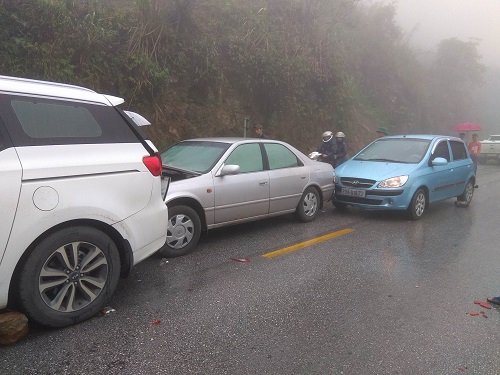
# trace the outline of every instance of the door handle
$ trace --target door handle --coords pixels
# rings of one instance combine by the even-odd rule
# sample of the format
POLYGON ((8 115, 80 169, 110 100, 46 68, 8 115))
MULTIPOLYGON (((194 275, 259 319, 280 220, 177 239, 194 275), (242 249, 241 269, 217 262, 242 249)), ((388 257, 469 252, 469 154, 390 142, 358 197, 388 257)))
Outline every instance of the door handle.
POLYGON ((268 182, 266 181, 261 181, 263 182, 259 182, 260 187, 261 186, 264 186, 268 184, 268 182))

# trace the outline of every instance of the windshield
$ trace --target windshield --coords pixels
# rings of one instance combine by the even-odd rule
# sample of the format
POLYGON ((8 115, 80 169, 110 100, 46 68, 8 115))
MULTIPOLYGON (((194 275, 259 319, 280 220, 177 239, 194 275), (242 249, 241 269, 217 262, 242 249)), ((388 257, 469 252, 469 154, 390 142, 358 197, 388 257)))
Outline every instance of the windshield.
POLYGON ((384 139, 380 139, 369 145, 356 156, 353 160, 366 161, 375 161, 401 163, 418 163, 422 160, 426 153, 430 144, 430 140, 415 139, 407 138, 386 138, 384 139))
POLYGON ((216 163, 228 148, 229 148, 230 144, 226 143, 202 141, 185 141, 174 145, 161 153, 161 158, 164 165, 170 166, 181 169, 201 173, 207 173, 216 163))

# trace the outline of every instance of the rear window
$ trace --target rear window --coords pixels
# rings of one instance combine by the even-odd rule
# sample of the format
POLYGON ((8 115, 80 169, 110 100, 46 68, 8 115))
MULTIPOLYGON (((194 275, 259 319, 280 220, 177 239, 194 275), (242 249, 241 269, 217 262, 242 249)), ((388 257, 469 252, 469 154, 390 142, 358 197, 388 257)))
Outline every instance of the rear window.
POLYGON ((69 144, 125 143, 136 143, 140 141, 131 128, 136 126, 131 121, 127 122, 115 107, 87 103, 6 95, 0 97, 0 110, 7 129, 15 145, 20 146, 54 145, 69 144))
POLYGON ((98 137, 102 135, 102 130, 97 121, 86 108, 77 105, 73 106, 48 103, 37 103, 25 101, 13 100, 11 104, 20 123, 24 131, 29 137, 36 138, 52 138, 75 137, 98 137))

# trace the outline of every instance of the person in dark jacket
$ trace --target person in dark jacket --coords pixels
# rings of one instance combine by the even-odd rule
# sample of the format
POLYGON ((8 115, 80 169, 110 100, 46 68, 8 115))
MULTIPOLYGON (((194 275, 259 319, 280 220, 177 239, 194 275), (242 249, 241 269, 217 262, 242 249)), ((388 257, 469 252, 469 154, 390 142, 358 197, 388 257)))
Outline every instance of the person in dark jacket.
POLYGON ((338 166, 343 163, 346 159, 347 153, 347 146, 344 140, 346 135, 342 132, 337 132, 335 136, 335 141, 333 149, 333 157, 334 163, 332 164, 334 168, 338 166))
POLYGON ((256 124, 254 127, 257 138, 267 139, 268 138, 263 132, 263 128, 261 124, 256 124))
POLYGON ((321 155, 319 160, 330 164, 334 167, 335 159, 333 158, 334 154, 334 147, 335 147, 333 139, 333 132, 329 131, 325 131, 322 135, 322 143, 317 150, 321 155))

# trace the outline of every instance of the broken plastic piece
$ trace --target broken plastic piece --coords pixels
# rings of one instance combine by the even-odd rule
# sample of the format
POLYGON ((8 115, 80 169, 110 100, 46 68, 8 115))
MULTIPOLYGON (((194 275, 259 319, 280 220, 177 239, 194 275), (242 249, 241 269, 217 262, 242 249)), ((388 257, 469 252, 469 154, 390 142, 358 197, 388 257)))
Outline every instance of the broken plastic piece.
POLYGON ((467 312, 469 313, 465 313, 471 316, 476 316, 480 315, 479 312, 467 312))
POLYGON ((475 299, 474 304, 477 304, 484 308, 489 309, 493 308, 486 302, 481 301, 477 300, 476 301, 475 299))
POLYGON ((113 312, 115 312, 117 311, 113 308, 109 306, 106 306, 108 307, 104 307, 101 311, 101 314, 104 315, 106 315, 113 312))
POLYGON ((161 320, 156 320, 149 323, 153 326, 156 326, 160 324, 161 322, 161 320))
POLYGON ((248 258, 231 258, 231 260, 239 262, 250 262, 250 259, 248 258))

